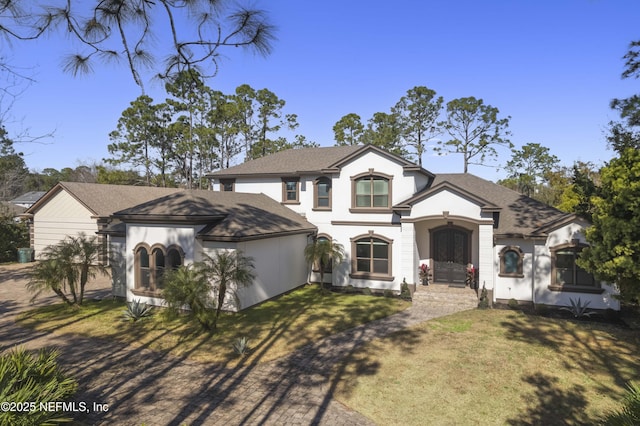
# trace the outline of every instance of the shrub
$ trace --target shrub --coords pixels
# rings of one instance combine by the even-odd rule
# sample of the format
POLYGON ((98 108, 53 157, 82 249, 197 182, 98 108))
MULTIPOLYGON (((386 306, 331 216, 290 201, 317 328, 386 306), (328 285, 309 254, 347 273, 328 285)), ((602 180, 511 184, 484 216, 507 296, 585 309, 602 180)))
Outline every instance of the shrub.
POLYGON ((484 285, 483 286, 480 296, 478 306, 478 308, 483 309, 488 309, 489 307, 488 293, 484 285))
POLYGON ((383 293, 383 296, 386 297, 394 297, 395 295, 394 291, 393 290, 385 289, 383 293))
POLYGON ((631 382, 628 385, 628 390, 625 396, 621 409, 615 412, 608 413, 604 419, 603 424, 609 426, 621 426, 640 425, 640 387, 637 383, 631 382))
POLYGON ((372 292, 370 288, 368 287, 364 287, 362 290, 362 294, 370 296, 372 295, 372 292))
POLYGON ((0 262, 10 262, 16 260, 18 248, 23 247, 29 247, 29 241, 28 228, 24 222, 16 223, 13 219, 12 215, 2 210, 2 206, 0 206, 0 262))
POLYGON ((248 354, 250 350, 249 344, 249 340, 246 336, 242 336, 235 341, 232 346, 234 350, 235 353, 239 356, 244 356, 248 354))
POLYGON ((142 303, 139 299, 127 303, 127 308, 124 312, 124 318, 133 322, 136 322, 144 318, 152 316, 153 312, 152 307, 146 303, 142 303))
POLYGON ((400 298, 404 300, 411 300, 411 292, 410 292, 408 284, 407 285, 406 280, 403 280, 403 282, 401 285, 401 287, 400 298))
POLYGON ((576 301, 572 298, 570 300, 571 306, 566 306, 559 309, 564 310, 571 312, 575 318, 585 317, 589 317, 595 314, 595 311, 588 311, 587 309, 590 304, 590 300, 583 304, 580 298, 576 301))
POLYGON ((519 304, 517 300, 513 298, 510 298, 508 302, 508 306, 512 309, 517 309, 519 308, 519 304))
POLYGON ((23 348, 16 348, 0 356, 0 402, 32 402, 36 404, 36 409, 28 412, 8 411, 0 411, 0 425, 36 425, 69 422, 71 419, 58 412, 53 412, 38 409, 40 403, 66 401, 74 394, 77 388, 77 382, 65 374, 58 365, 57 360, 59 354, 56 349, 48 348, 41 349, 36 353, 27 351, 23 348))

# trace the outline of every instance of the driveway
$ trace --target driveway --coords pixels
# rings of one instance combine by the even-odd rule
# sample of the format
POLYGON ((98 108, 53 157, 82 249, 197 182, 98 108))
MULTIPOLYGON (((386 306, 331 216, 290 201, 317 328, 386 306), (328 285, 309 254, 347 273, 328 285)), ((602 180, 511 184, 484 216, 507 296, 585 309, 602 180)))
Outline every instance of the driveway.
MULTIPOLYGON (((371 421, 333 399, 332 395, 337 384, 333 379, 339 362, 361 344, 427 320, 452 313, 450 309, 415 305, 410 309, 395 315, 357 327, 308 345, 286 357, 266 363, 242 365, 232 369, 192 361, 141 347, 137 348, 111 341, 27 330, 16 325, 14 320, 16 315, 35 306, 58 302, 50 294, 39 297, 32 303, 25 288, 27 265, 0 265, 0 352, 17 344, 33 349, 54 345, 61 350, 60 362, 79 383, 79 391, 73 401, 85 402, 92 412, 77 418, 84 423, 100 425, 240 425, 251 424, 296 425, 372 425, 371 421)), ((109 297, 109 279, 102 278, 88 285, 87 297, 109 297)), ((398 344, 408 344, 412 335, 404 333, 398 344)))

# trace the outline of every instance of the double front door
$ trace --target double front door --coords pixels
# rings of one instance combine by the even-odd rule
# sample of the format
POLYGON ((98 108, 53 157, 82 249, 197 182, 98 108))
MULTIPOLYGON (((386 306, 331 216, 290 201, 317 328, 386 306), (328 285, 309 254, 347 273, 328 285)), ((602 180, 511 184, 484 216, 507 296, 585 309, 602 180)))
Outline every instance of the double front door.
POLYGON ((444 283, 464 285, 466 281, 466 268, 470 260, 470 232, 459 228, 452 228, 448 227, 433 231, 432 236, 432 249, 434 264, 433 277, 434 283, 444 283))

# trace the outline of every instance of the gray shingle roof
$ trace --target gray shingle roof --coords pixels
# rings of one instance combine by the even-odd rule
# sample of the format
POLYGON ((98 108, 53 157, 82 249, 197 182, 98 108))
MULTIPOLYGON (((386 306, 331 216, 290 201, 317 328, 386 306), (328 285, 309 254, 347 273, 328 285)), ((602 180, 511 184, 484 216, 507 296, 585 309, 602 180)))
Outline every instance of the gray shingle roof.
POLYGON ((93 183, 69 182, 60 182, 32 206, 28 209, 27 213, 34 213, 49 199, 61 190, 65 190, 88 209, 96 216, 103 217, 107 217, 116 211, 121 210, 172 193, 183 190, 175 188, 165 188, 121 185, 109 185, 93 183))
POLYGON ((206 224, 198 236, 204 240, 235 241, 265 238, 277 235, 312 232, 317 228, 300 215, 263 194, 256 194, 194 190, 184 190, 116 212, 113 216, 124 221, 157 222, 184 222, 206 224))
POLYGON ((291 149, 279 152, 263 157, 232 167, 214 172, 207 175, 215 178, 251 175, 268 175, 272 174, 285 175, 296 175, 300 174, 318 172, 331 166, 335 163, 363 148, 362 144, 357 146, 344 146, 291 149))
POLYGON ((576 216, 566 213, 500 185, 473 175, 461 173, 455 174, 436 174, 432 187, 447 182, 460 188, 497 206, 501 207, 498 226, 495 232, 498 235, 535 235, 539 229, 553 223, 558 223, 576 216))
POLYGON ((19 196, 12 200, 11 199, 11 203, 18 204, 32 204, 38 201, 46 192, 44 191, 30 191, 19 196))

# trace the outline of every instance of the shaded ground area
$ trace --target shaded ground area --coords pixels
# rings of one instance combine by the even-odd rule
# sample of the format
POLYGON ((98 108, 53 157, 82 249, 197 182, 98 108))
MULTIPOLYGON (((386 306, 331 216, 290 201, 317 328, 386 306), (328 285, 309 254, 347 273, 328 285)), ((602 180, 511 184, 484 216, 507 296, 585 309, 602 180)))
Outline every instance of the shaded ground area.
MULTIPOLYGON (((373 424, 370 420, 332 399, 335 384, 331 378, 338 362, 361 344, 374 338, 387 335, 413 324, 446 314, 451 311, 410 310, 370 323, 306 346, 287 357, 258 365, 259 355, 252 363, 240 365, 232 369, 190 361, 185 356, 177 357, 116 342, 67 335, 61 336, 24 329, 14 323, 17 314, 33 307, 25 290, 27 265, 0 265, 0 352, 15 345, 24 345, 30 349, 56 345, 61 351, 60 362, 80 383, 79 391, 74 400, 86 402, 91 410, 96 402, 109 409, 75 416, 82 422, 89 424, 173 425, 190 424, 277 424, 281 425, 308 424, 345 424, 362 425, 373 424)), ((109 296, 109 279, 102 278, 90 285, 87 292, 87 298, 109 296)), ((35 305, 58 302, 52 297, 44 296, 35 300, 35 305)), ((402 344, 408 344, 411 337, 403 333, 402 344)), ((375 370, 375 364, 366 367, 375 370)))

